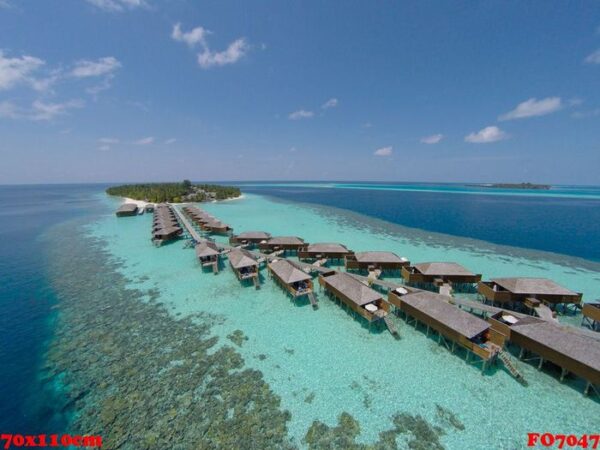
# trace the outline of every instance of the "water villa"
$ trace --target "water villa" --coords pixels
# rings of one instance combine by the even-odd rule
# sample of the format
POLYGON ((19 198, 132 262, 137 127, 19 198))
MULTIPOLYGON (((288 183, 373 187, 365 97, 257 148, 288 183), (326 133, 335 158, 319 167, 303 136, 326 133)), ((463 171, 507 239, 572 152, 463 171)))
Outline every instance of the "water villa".
POLYGON ((281 236, 279 237, 273 237, 265 241, 259 242, 259 248, 261 252, 270 252, 283 251, 284 253, 288 251, 296 252, 302 247, 306 245, 303 239, 293 236, 281 236))
POLYGON ((298 258, 301 260, 318 260, 323 258, 337 260, 343 260, 348 255, 352 254, 353 252, 343 245, 338 243, 316 243, 306 245, 298 249, 298 258))
POLYGON ((214 242, 208 241, 203 241, 195 246, 196 256, 203 268, 212 267, 213 272, 216 274, 219 272, 219 264, 220 252, 217 246, 214 242))
POLYGON ((394 252, 380 251, 372 251, 368 252, 358 252, 354 254, 350 254, 345 257, 345 264, 346 270, 352 269, 357 270, 366 270, 371 271, 376 269, 384 271, 387 270, 396 270, 400 271, 403 267, 410 265, 408 259, 397 256, 394 252))
POLYGON ((132 203, 124 203, 119 207, 115 213, 117 217, 119 217, 134 216, 138 214, 138 207, 136 204, 132 203))
POLYGON ((453 262, 429 262, 402 267, 402 276, 406 282, 412 285, 433 285, 439 287, 452 284, 465 285, 471 285, 477 283, 481 280, 481 274, 474 274, 460 264, 453 262))
POLYGON ((559 304, 580 304, 582 299, 582 294, 574 292, 558 284, 551 280, 543 278, 496 278, 485 282, 478 282, 478 293, 482 295, 486 301, 494 303, 506 304, 514 308, 523 305, 533 309, 539 306, 540 302, 554 307, 559 304))
POLYGON ((155 243, 160 245, 164 242, 175 239, 183 234, 183 230, 177 220, 174 212, 170 206, 165 204, 158 204, 154 209, 152 235, 152 239, 155 243))
POLYGON ((144 209, 145 209, 146 212, 152 212, 154 211, 155 205, 152 203, 147 203, 144 209))
POLYGON ((294 300, 298 298, 306 295, 315 309, 317 304, 313 294, 313 285, 311 277, 292 262, 284 259, 274 260, 268 264, 268 269, 273 278, 291 295, 294 300))
POLYGON ((583 315, 582 322, 582 326, 586 326, 595 331, 600 331, 600 303, 584 303, 582 310, 583 315))
POLYGON ((230 264, 237 277, 241 281, 251 279, 258 290, 260 285, 259 274, 259 263, 253 254, 243 249, 236 248, 230 251, 228 256, 230 264))
POLYGON ((527 361, 538 360, 538 369, 542 368, 544 362, 548 361, 561 368, 561 382, 570 372, 586 380, 585 394, 592 390, 599 394, 600 380, 600 340, 596 337, 592 337, 591 332, 561 325, 533 317, 517 318, 507 312, 499 312, 489 319, 493 330, 504 336, 508 342, 520 347, 520 354, 518 358, 522 359, 529 354, 527 361))
POLYGON ((332 275, 319 277, 319 283, 325 290, 326 294, 366 320, 370 323, 382 320, 387 316, 390 306, 380 293, 367 286, 349 274, 340 272, 332 275))
POLYGON ((230 245, 249 245, 253 246, 262 242, 266 242, 267 240, 271 238, 271 234, 263 231, 247 231, 249 232, 244 232, 237 235, 234 235, 229 238, 230 245))
POLYGON ((204 230, 208 231, 209 233, 223 235, 228 235, 232 232, 233 228, 227 224, 224 223, 217 220, 213 220, 204 224, 204 230))
MULTIPOLYGON (((420 322, 427 326, 427 336, 431 328, 438 333, 438 343, 444 343, 453 353, 457 344, 467 351, 467 361, 472 352, 483 360, 482 371, 484 371, 488 363, 498 352, 501 347, 490 341, 490 324, 484 320, 458 308, 446 301, 450 298, 443 297, 438 294, 426 291, 409 292, 406 288, 392 289, 388 295, 388 301, 404 314, 408 323, 412 317, 416 328, 420 322)), ((501 340, 496 341, 502 345, 501 340)))

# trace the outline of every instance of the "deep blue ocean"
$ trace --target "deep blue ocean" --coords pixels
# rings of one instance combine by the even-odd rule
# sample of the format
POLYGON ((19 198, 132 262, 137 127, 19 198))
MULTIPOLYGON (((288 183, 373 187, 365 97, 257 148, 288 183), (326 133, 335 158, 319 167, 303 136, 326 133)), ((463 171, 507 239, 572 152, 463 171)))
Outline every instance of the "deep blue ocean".
MULTIPOLYGON (((44 233, 56 224, 74 220, 92 220, 97 214, 107 214, 106 205, 99 200, 105 185, 51 185, 47 186, 0 186, 0 356, 1 360, 0 395, 0 431, 26 433, 53 432, 62 429, 61 417, 39 378, 45 344, 52 335, 53 306, 57 301, 47 279, 45 268, 44 233)), ((564 198, 544 196, 495 195, 361 189, 239 184, 245 192, 268 195, 285 200, 343 208, 410 227, 436 232, 485 240, 495 243, 560 253, 600 262, 600 201, 596 198, 564 198)))
POLYGON ((51 227, 61 222, 98 214, 97 195, 105 187, 97 185, 62 185, 40 186, 0 186, 0 374, 0 431, 5 432, 56 432, 64 427, 50 394, 39 380, 40 366, 45 344, 52 334, 53 306, 57 302, 46 277, 43 234, 51 227))
POLYGON ((244 192, 267 195, 286 200, 317 204, 345 209, 405 226, 428 231, 481 240, 503 245, 553 252, 600 262, 600 198, 600 188, 563 189, 565 197, 550 196, 544 191, 523 196, 523 191, 495 191, 476 189, 465 189, 461 192, 458 185, 416 185, 417 190, 382 190, 378 188, 390 186, 371 184, 366 188, 356 189, 348 184, 322 188, 316 187, 257 184, 241 186, 244 192))

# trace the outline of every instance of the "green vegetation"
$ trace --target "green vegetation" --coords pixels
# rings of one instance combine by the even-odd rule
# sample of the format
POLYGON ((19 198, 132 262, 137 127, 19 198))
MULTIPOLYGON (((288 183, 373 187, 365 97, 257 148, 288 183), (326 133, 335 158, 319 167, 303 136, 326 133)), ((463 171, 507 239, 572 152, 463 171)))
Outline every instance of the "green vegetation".
POLYGON ((207 184, 192 184, 190 180, 185 180, 181 183, 157 183, 124 185, 111 187, 106 190, 107 194, 116 196, 127 197, 136 200, 140 200, 157 203, 164 202, 199 202, 215 200, 221 200, 238 197, 242 194, 238 187, 207 184))

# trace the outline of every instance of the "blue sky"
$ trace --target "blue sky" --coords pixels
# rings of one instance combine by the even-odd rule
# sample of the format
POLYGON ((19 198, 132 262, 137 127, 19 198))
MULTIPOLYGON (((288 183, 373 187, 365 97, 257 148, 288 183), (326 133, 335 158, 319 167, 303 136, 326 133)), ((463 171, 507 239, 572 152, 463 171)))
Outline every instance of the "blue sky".
POLYGON ((0 183, 199 180, 339 180, 515 182, 524 181, 569 184, 600 184, 600 3, 594 1, 574 2, 518 1, 453 2, 441 1, 316 1, 56 0, 0 0, 0 183))

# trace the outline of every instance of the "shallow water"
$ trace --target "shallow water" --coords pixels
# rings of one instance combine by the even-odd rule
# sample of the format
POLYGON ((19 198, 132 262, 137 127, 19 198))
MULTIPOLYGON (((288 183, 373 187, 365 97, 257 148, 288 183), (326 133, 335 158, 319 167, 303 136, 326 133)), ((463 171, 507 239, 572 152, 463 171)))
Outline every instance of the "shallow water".
MULTIPOLYGON (((359 442, 376 442, 380 433, 393 428, 393 417, 399 413, 418 415, 444 431, 440 442, 448 448, 524 448, 526 432, 589 433, 596 429, 600 406, 596 400, 583 397, 581 381, 558 382, 555 371, 547 370, 539 372, 530 365, 519 364, 530 386, 524 388, 503 370, 493 369, 486 375, 464 361, 464 357, 453 355, 419 330, 415 330, 398 318, 402 340, 396 341, 386 332, 370 331, 323 295, 319 295, 320 307, 316 312, 308 305, 295 306, 276 285, 265 277, 262 288, 242 287, 229 268, 216 276, 202 272, 191 249, 185 249, 182 241, 156 249, 149 241, 151 215, 122 219, 108 214, 89 228, 89 234, 105 243, 109 257, 120 263, 115 269, 129 280, 129 287, 155 294, 146 296, 164 304, 173 318, 193 317, 198 324, 211 315, 211 334, 219 338, 215 350, 226 344, 235 346, 247 366, 259 370, 275 394, 281 397, 281 407, 292 413, 288 425, 291 442, 303 448, 307 430, 316 419, 334 427, 341 412, 349 412, 360 424, 359 442), (448 425, 447 409, 465 428, 448 425)), ((335 209, 274 201, 265 197, 247 195, 244 199, 203 205, 205 209, 234 227, 236 231, 264 230, 276 235, 298 235, 311 242, 326 241, 343 242, 354 250, 391 250, 414 261, 453 260, 487 276, 545 276, 582 293, 588 299, 600 296, 600 272, 596 263, 558 255, 493 245, 482 242, 418 231, 335 209)), ((105 202, 114 207, 114 199, 105 202)))

